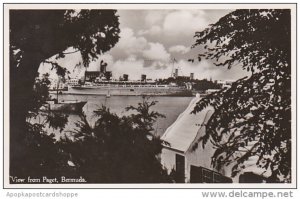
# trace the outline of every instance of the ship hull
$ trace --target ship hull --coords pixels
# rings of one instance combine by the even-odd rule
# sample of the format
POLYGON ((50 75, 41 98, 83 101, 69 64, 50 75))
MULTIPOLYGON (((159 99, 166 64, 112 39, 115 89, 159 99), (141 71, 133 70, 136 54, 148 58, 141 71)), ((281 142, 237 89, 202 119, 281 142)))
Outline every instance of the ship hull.
POLYGON ((138 87, 128 87, 130 88, 122 87, 106 87, 102 88, 92 87, 69 87, 68 91, 63 93, 69 94, 88 95, 103 95, 108 96, 106 95, 113 96, 165 96, 192 96, 192 92, 183 88, 179 88, 175 87, 176 88, 169 87, 171 88, 165 87, 146 88, 138 87))
POLYGON ((44 107, 40 110, 56 111, 61 112, 81 112, 83 107, 87 102, 82 102, 82 101, 80 102, 70 102, 54 103, 49 103, 43 106, 44 107))

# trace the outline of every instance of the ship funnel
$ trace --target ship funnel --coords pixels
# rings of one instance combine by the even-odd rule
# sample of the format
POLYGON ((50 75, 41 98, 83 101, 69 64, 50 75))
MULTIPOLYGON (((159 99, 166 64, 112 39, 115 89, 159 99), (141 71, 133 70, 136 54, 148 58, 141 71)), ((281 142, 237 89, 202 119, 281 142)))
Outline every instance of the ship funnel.
POLYGON ((128 74, 123 74, 123 81, 128 81, 128 74))
POLYGON ((194 73, 190 73, 190 80, 193 80, 194 78, 194 73))
POLYGON ((107 73, 106 72, 107 63, 106 63, 102 60, 101 59, 100 66, 100 72, 103 74, 107 73))
POLYGON ((174 76, 174 78, 177 78, 178 76, 178 69, 175 69, 174 76))
POLYGON ((144 82, 146 81, 146 76, 147 75, 143 74, 141 76, 141 81, 144 82))

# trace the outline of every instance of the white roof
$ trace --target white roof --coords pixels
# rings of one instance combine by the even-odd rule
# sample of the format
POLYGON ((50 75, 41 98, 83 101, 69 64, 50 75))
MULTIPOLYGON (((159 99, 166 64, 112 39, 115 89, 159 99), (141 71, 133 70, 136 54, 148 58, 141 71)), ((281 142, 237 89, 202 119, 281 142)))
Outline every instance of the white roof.
POLYGON ((183 152, 187 152, 196 139, 205 134, 205 126, 208 120, 213 112, 213 107, 208 107, 201 111, 196 114, 190 113, 193 111, 196 104, 200 99, 199 95, 192 99, 190 103, 184 112, 179 115, 177 119, 165 132, 162 136, 161 139, 169 143, 171 146, 166 145, 164 146, 183 152))

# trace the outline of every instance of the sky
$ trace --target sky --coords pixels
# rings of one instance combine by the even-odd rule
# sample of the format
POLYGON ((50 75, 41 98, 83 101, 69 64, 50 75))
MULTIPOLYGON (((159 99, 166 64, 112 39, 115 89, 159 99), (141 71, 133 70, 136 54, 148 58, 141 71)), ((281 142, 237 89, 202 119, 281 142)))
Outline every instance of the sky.
MULTIPOLYGON (((189 76, 190 73, 194 73, 194 77, 198 79, 228 80, 235 80, 248 75, 238 65, 229 70, 224 67, 218 67, 213 64, 213 60, 201 60, 201 62, 196 61, 193 63, 187 61, 191 58, 197 58, 197 54, 201 53, 199 48, 190 49, 195 42, 194 33, 203 30, 211 24, 215 23, 223 16, 231 12, 233 10, 197 10, 118 10, 120 26, 120 37, 119 41, 111 50, 100 56, 98 60, 90 63, 88 70, 90 71, 99 70, 101 59, 108 63, 107 70, 112 71, 113 77, 117 79, 124 74, 128 74, 130 80, 139 80, 142 74, 146 74, 147 78, 156 79, 170 77, 172 72, 175 68, 179 68, 179 75, 189 76)), ((74 66, 82 61, 79 53, 68 54, 65 58, 56 61, 62 66, 67 68, 70 73, 69 77, 82 77, 85 69, 74 66)), ((42 64, 39 71, 41 73, 49 72, 50 65, 42 64)))

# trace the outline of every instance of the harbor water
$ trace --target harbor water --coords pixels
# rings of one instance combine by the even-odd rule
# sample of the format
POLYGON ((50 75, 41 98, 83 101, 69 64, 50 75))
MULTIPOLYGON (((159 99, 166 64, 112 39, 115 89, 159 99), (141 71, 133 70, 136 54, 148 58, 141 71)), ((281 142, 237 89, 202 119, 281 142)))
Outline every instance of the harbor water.
MULTIPOLYGON (((94 111, 99 109, 103 106, 109 108, 111 113, 114 113, 120 116, 128 115, 132 113, 125 110, 126 107, 131 106, 137 107, 139 103, 143 101, 143 96, 110 96, 108 99, 106 96, 92 95, 59 95, 59 101, 66 100, 70 100, 87 101, 86 105, 83 107, 83 111, 87 118, 87 120, 92 127, 96 119, 94 111)), ((156 111, 165 116, 165 118, 158 118, 153 126, 154 132, 157 136, 161 136, 165 131, 177 118, 186 108, 190 102, 193 97, 177 97, 157 96, 153 96, 148 99, 148 101, 157 101, 156 105, 152 106, 150 111, 156 111)), ((49 134, 55 133, 56 139, 60 139, 60 135, 61 136, 65 133, 71 132, 76 129, 76 125, 80 120, 79 115, 75 114, 68 114, 68 121, 65 127, 61 132, 48 126, 46 129, 49 134)), ((40 116, 40 118, 35 119, 35 121, 42 120, 40 116)))

